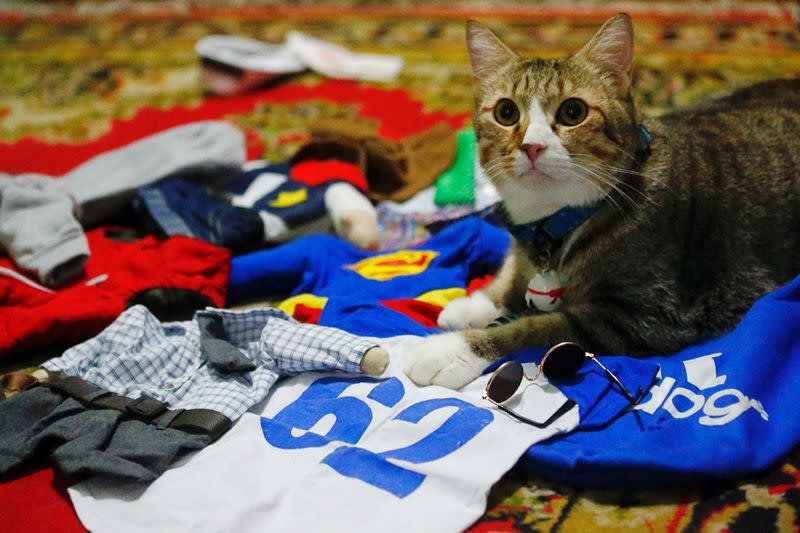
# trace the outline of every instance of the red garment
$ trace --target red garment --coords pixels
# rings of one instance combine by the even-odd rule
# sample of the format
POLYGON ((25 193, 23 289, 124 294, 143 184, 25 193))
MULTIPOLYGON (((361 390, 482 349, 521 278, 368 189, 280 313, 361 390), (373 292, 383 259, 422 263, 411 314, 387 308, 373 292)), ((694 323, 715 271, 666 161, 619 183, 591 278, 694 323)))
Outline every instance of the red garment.
POLYGON ((379 302, 383 305, 407 316, 417 322, 428 328, 435 328, 439 327, 437 323, 438 317, 443 308, 437 305, 413 299, 399 299, 395 300, 386 300, 379 302))
POLYGON ((292 179, 310 187, 318 186, 325 183, 335 180, 348 182, 363 192, 368 191, 368 184, 366 178, 357 165, 339 160, 309 160, 296 163, 290 168, 290 176, 292 179))
POLYGON ((490 284, 494 279, 494 275, 491 274, 487 274, 482 276, 474 278, 470 281, 466 289, 467 295, 470 295, 477 291, 482 289, 490 284))
MULTIPOLYGON (((193 238, 183 237, 160 239, 150 236, 129 243, 108 238, 117 230, 100 227, 87 233, 91 254, 86 266, 84 276, 69 286, 51 293, 28 285, 0 272, 0 359, 18 351, 35 349, 54 344, 72 344, 94 336, 113 321, 129 304, 132 298, 152 300, 152 292, 145 294, 148 289, 164 288, 157 296, 162 298, 167 295, 171 310, 182 304, 195 308, 207 305, 224 306, 230 263, 230 251, 193 238)), ((0 258, 0 267, 17 271, 7 258, 0 258)))
POLYGON ((55 478, 53 468, 47 468, 9 482, 0 483, 0 529, 5 533, 83 533, 87 531, 82 525, 75 512, 66 493, 66 488, 55 478))

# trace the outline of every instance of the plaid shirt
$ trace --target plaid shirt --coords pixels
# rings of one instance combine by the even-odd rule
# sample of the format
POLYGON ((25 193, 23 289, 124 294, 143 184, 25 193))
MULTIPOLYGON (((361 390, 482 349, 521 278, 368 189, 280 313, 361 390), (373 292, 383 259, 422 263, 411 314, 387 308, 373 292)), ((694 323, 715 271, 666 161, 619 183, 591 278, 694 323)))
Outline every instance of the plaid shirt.
POLYGON ((46 369, 80 377, 112 392, 133 398, 146 395, 166 403, 172 409, 211 409, 235 420, 251 407, 265 398, 271 386, 282 375, 307 371, 336 370, 358 373, 361 359, 368 349, 377 345, 374 339, 356 336, 335 328, 299 323, 278 309, 264 308, 236 312, 218 309, 209 309, 201 313, 221 316, 227 338, 256 368, 247 372, 224 373, 214 369, 200 353, 200 327, 196 321, 162 323, 143 306, 137 305, 127 310, 111 325, 96 337, 68 350, 61 357, 50 360, 43 365, 46 369))

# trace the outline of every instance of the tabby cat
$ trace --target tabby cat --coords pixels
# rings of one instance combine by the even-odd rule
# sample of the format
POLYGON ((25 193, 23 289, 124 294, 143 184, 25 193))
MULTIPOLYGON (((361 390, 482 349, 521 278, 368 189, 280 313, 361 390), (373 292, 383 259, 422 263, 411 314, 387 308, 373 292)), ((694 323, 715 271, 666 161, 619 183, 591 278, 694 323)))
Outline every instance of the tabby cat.
POLYGON ((757 298, 800 274, 800 79, 762 83, 692 108, 641 122, 631 95, 633 34, 630 18, 622 13, 608 20, 584 48, 566 59, 523 59, 510 50, 487 28, 471 20, 467 25, 467 41, 475 80, 476 108, 473 116, 481 164, 500 192, 513 234, 517 237, 493 282, 483 290, 450 303, 440 315, 439 326, 455 331, 426 338, 414 355, 403 362, 404 371, 419 385, 436 384, 457 389, 477 377, 491 360, 525 347, 544 346, 568 340, 579 342, 592 352, 636 355, 666 353, 730 330, 757 298), (485 329, 497 316, 522 314, 508 323, 485 329))

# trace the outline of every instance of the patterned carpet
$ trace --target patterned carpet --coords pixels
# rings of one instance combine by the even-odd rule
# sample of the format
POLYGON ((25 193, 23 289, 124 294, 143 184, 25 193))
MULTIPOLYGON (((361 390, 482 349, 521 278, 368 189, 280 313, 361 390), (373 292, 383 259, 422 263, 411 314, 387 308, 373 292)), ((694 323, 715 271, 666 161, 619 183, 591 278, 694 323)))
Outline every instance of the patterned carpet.
MULTIPOLYGON (((607 15, 623 9, 633 15, 636 31, 636 97, 646 114, 655 114, 759 79, 800 76, 800 33, 797 3, 713 2, 628 3, 620 7, 585 0, 566 4, 513 1, 496 8, 472 2, 453 7, 447 3, 346 1, 333 6, 299 2, 253 2, 242 8, 175 1, 166 3, 14 3, 0 4, 0 143, 15 143, 27 136, 50 142, 85 143, 109 131, 114 120, 126 120, 143 107, 197 106, 204 98, 198 84, 199 67, 193 47, 198 38, 211 33, 232 33, 278 43, 289 29, 297 29, 360 50, 401 54, 408 66, 394 85, 407 89, 431 111, 443 111, 451 115, 468 114, 472 103, 470 73, 464 46, 463 21, 471 16, 487 23, 512 47, 526 54, 554 57, 579 48, 607 15)), ((670 491, 583 491, 555 485, 514 470, 496 485, 490 496, 489 510, 472 531, 624 531, 798 531, 800 527, 800 456, 796 452, 781 465, 758 477, 736 483, 670 491)), ((281 159, 292 153, 304 136, 306 125, 318 116, 354 114, 354 106, 313 102, 300 106, 275 104, 227 117, 261 138, 268 158, 281 159)), ((322 78, 306 73, 293 81, 316 86, 322 78)))

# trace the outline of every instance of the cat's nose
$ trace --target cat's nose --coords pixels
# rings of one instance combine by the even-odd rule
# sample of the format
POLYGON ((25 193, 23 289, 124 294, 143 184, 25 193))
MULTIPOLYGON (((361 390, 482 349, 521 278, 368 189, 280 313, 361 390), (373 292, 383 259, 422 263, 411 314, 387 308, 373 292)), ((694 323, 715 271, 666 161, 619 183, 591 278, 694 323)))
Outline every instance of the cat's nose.
POLYGON ((527 154, 531 162, 531 165, 535 167, 536 161, 542 154, 546 148, 546 145, 536 144, 528 144, 522 146, 523 149, 527 154))

